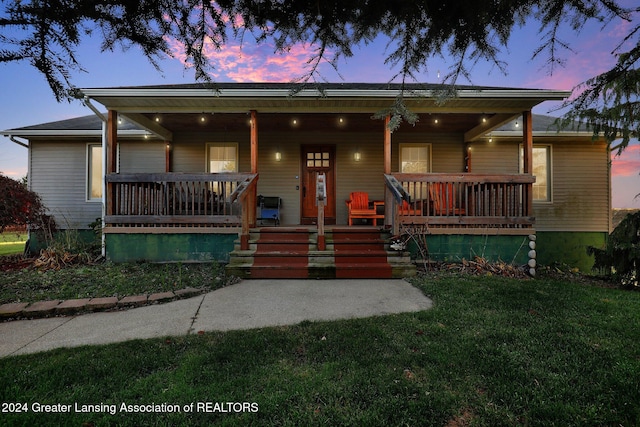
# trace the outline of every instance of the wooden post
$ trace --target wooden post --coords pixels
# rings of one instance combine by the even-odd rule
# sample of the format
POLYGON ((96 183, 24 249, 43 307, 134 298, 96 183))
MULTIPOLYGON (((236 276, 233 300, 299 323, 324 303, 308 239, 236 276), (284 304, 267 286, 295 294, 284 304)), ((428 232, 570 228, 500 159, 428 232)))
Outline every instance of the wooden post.
POLYGON ((465 159, 465 170, 463 170, 467 173, 472 173, 471 157, 472 153, 471 152, 471 145, 472 144, 469 143, 465 144, 465 153, 464 151, 465 159))
MULTIPOLYGON (((258 174, 258 135, 257 110, 251 110, 251 121, 250 119, 251 127, 250 141, 251 151, 250 156, 251 166, 251 173, 258 174)), ((257 222, 256 220, 257 216, 257 186, 254 186, 250 194, 249 194, 245 208, 249 209, 248 222, 251 227, 255 227, 257 222)))
MULTIPOLYGON (((387 115, 384 122, 384 174, 391 174, 391 131, 389 125, 391 117, 387 115)), ((386 185, 385 186, 384 198, 385 202, 384 209, 385 213, 384 226, 393 226, 394 222, 395 200, 386 185)))
MULTIPOLYGON (((530 175, 533 173, 533 146, 532 123, 532 112, 529 110, 523 112, 523 173, 530 175)), ((533 197, 532 184, 525 185, 526 191, 526 207, 525 214, 528 216, 533 216, 533 197)))
POLYGON ((318 250, 323 251, 326 249, 325 231, 325 213, 324 211, 327 194, 326 193, 326 177, 324 173, 319 173, 316 175, 317 219, 317 244, 318 250))
POLYGON ((171 172, 171 148, 170 141, 165 141, 166 146, 165 151, 166 149, 165 155, 166 153, 165 164, 165 172, 171 172))
MULTIPOLYGON (((105 176, 116 172, 117 168, 117 140, 118 116, 117 111, 109 110, 107 120, 106 145, 106 167, 105 176)), ((106 204, 105 209, 107 215, 114 215, 114 183, 108 182, 106 186, 106 204)))

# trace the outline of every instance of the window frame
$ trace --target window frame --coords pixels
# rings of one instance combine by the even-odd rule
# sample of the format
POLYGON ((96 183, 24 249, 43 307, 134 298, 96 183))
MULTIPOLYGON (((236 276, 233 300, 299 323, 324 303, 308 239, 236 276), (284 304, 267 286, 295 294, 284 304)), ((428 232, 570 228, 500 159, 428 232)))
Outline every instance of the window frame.
POLYGON ((205 170, 209 173, 225 173, 223 172, 212 172, 210 167, 211 155, 211 147, 233 147, 235 151, 235 170, 227 173, 237 173, 239 170, 239 161, 240 163, 239 154, 239 144, 236 142, 206 142, 205 165, 205 170))
POLYGON ((85 190, 85 201, 92 203, 102 202, 103 196, 103 192, 102 177, 104 176, 102 156, 102 150, 103 148, 101 143, 86 143, 86 151, 85 190), (100 168, 100 179, 98 183, 100 187, 100 195, 97 197, 92 197, 92 189, 94 182, 92 177, 93 173, 93 148, 99 148, 98 164, 100 168))
POLYGON ((398 171, 401 173, 432 173, 432 160, 433 158, 432 143, 399 143, 398 148, 398 171), (427 148, 428 161, 427 162, 427 172, 403 172, 403 166, 402 168, 403 160, 403 149, 406 148, 427 148))
MULTIPOLYGON (((547 199, 533 199, 534 204, 553 204, 553 146, 550 144, 533 144, 533 149, 540 148, 544 148, 546 152, 547 172, 546 176, 547 182, 547 199)), ((524 146, 520 143, 519 169, 520 173, 523 173, 524 169, 524 146)), ((532 192, 534 187, 537 183, 532 183, 532 192)), ((532 170, 532 175, 536 176, 533 172, 532 170)))

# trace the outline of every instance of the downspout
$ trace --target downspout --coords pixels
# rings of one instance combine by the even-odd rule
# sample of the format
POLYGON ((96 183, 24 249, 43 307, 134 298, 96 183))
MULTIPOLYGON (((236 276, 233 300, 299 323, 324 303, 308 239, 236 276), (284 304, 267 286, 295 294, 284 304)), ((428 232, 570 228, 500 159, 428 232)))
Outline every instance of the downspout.
POLYGON ((102 121, 101 147, 102 153, 102 190, 101 213, 101 225, 102 229, 101 238, 101 256, 106 258, 106 249, 104 228, 105 224, 106 204, 106 178, 107 156, 106 142, 107 138, 107 119, 90 101, 90 97, 84 96, 83 101, 84 105, 91 109, 96 116, 102 121))
POLYGON ((29 145, 28 144, 23 142, 16 139, 15 139, 16 137, 12 135, 9 135, 9 140, 19 145, 28 149, 29 149, 29 145))

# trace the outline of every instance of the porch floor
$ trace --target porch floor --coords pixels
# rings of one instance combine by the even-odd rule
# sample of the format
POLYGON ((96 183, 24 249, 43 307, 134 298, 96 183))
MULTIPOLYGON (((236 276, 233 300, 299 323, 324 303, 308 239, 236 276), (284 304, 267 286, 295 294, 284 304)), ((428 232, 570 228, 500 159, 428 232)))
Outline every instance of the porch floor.
POLYGON ((325 232, 326 246, 325 250, 318 250, 318 236, 316 226, 284 226, 282 227, 263 227, 250 230, 249 250, 240 250, 239 243, 230 255, 226 273, 245 278, 398 278, 416 275, 416 269, 408 253, 389 250, 389 232, 373 226, 327 226, 325 232))

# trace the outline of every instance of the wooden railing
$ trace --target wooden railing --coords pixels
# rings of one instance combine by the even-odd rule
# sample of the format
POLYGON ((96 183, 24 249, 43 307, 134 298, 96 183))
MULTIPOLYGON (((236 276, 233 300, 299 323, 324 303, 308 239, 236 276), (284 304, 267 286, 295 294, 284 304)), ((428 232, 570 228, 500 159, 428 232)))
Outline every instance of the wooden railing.
POLYGON ((385 181, 394 202, 392 225, 396 229, 403 224, 424 224, 432 228, 476 228, 480 227, 505 228, 531 228, 535 221, 532 208, 531 189, 536 177, 521 174, 507 175, 485 174, 444 174, 440 173, 424 174, 397 174, 385 175, 385 181))
POLYGON ((244 194, 244 189, 256 184, 257 174, 235 173, 135 173, 131 174, 110 174, 106 176, 107 192, 105 223, 109 225, 173 225, 241 226, 244 218, 255 218, 255 206, 243 202, 247 198, 238 196, 244 194), (233 203, 238 199, 242 203, 233 203))

